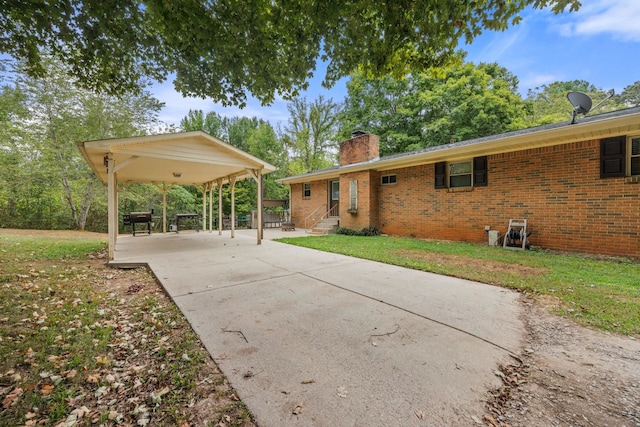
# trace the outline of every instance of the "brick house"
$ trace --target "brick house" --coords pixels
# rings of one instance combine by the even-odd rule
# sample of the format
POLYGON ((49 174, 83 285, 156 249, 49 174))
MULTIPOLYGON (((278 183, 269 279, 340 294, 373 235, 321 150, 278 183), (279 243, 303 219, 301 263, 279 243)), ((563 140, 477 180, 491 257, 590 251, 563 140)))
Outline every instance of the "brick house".
POLYGON ((640 107, 580 118, 575 124, 563 122, 379 158, 377 135, 359 132, 340 144, 339 166, 281 179, 282 183, 290 185, 290 203, 292 220, 299 227, 309 227, 319 216, 333 217, 340 226, 356 229, 372 226, 389 235, 477 242, 487 242, 487 227, 505 234, 510 218, 527 218, 531 244, 545 248, 623 256, 640 257, 640 107))

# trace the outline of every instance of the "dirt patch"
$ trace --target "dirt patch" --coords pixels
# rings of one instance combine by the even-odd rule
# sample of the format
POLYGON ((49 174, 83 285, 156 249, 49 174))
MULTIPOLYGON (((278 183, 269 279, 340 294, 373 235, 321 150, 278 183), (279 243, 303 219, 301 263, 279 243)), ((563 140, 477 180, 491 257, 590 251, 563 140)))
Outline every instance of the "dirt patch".
POLYGON ((633 337, 623 337, 589 329, 549 313, 548 309, 556 305, 549 298, 537 299, 523 296, 522 303, 525 308, 524 318, 528 333, 520 361, 514 358, 514 364, 502 368, 504 387, 498 390, 493 390, 487 405, 488 411, 483 420, 485 425, 508 426, 531 426, 535 425, 556 426, 640 426, 640 340, 633 337))
POLYGON ((27 237, 48 237, 61 238, 68 240, 76 239, 78 240, 90 238, 100 238, 107 239, 108 235, 104 233, 99 233, 87 231, 57 230, 36 230, 28 229, 30 230, 14 229, 2 229, 1 233, 7 235, 27 237))
POLYGON ((394 253, 413 259, 434 263, 444 263, 458 267, 463 267, 474 270, 490 273, 517 273, 521 275, 533 275, 538 276, 546 273, 546 269, 533 267, 520 264, 515 266, 511 263, 507 263, 496 261, 482 260, 464 256, 443 254, 419 250, 410 250, 396 250, 394 253))

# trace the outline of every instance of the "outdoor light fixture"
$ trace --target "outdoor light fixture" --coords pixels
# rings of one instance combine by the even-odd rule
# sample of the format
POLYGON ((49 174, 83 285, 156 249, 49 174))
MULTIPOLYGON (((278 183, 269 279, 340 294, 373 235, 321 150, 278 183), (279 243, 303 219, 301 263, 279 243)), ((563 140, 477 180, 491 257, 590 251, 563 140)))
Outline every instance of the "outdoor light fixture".
POLYGON ((173 176, 176 178, 180 178, 182 174, 181 172, 173 172, 173 176))

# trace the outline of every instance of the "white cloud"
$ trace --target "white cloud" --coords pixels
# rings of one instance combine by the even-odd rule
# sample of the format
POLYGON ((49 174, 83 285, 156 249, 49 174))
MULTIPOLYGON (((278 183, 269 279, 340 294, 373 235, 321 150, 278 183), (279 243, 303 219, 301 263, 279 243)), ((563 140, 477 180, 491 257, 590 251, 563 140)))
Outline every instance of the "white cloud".
POLYGON ((578 12, 565 14, 568 21, 555 27, 559 34, 566 36, 590 36, 604 34, 612 35, 615 39, 625 41, 640 42, 640 1, 636 0, 593 0, 589 2, 584 2, 582 7, 578 12))

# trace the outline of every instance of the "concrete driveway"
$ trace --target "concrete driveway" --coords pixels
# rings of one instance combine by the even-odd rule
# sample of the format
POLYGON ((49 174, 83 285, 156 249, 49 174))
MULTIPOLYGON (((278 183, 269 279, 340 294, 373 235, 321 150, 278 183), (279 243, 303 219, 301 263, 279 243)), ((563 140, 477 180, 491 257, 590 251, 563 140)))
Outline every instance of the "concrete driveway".
MULTIPOLYGON (((501 384, 494 372, 500 364, 510 362, 510 353, 519 354, 524 334, 517 293, 497 287, 264 240, 262 245, 256 245, 255 231, 236 231, 236 235, 200 232, 118 238, 115 263, 146 262, 196 331, 203 343, 261 426, 458 426, 475 424, 472 417, 481 420, 488 390, 501 384)), ((276 230, 265 230, 265 239, 283 234, 276 230)))

